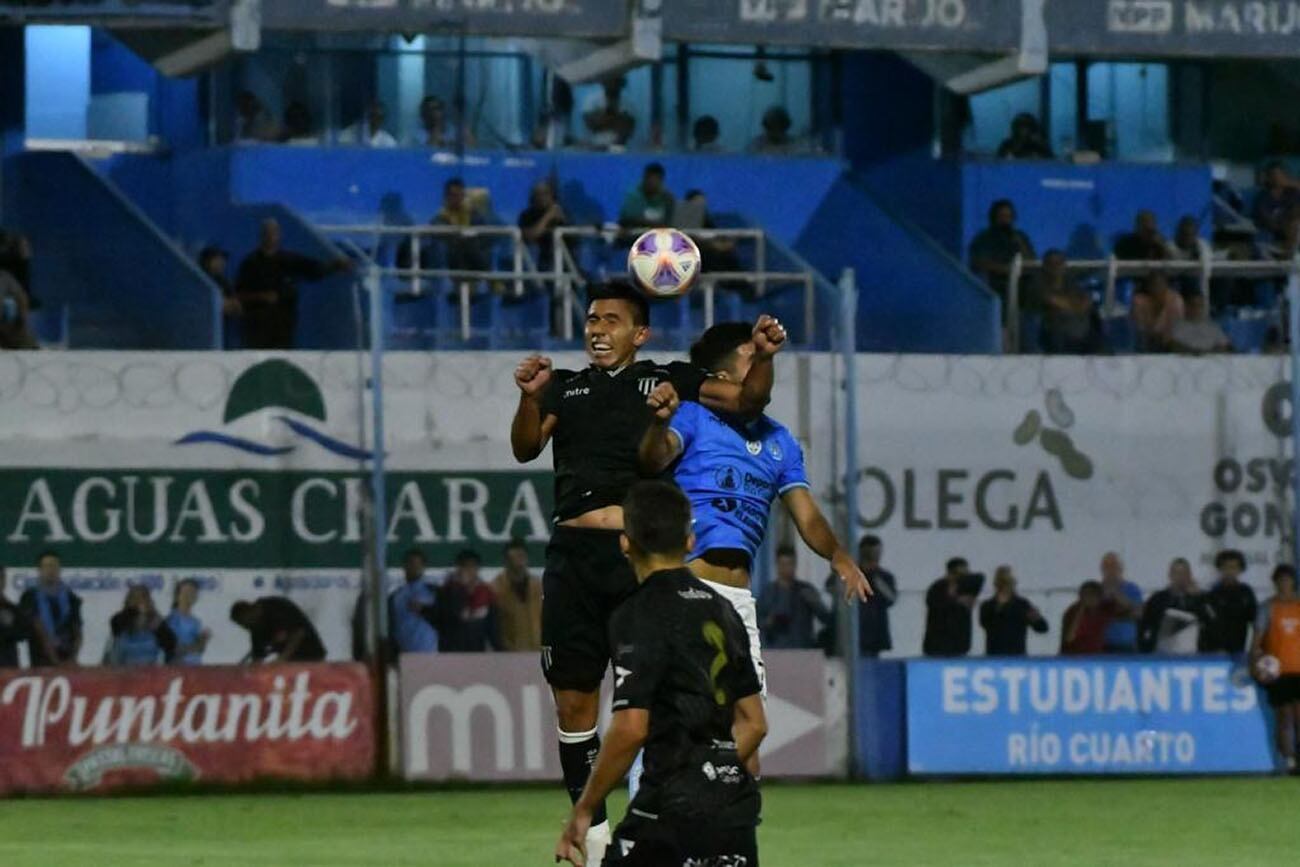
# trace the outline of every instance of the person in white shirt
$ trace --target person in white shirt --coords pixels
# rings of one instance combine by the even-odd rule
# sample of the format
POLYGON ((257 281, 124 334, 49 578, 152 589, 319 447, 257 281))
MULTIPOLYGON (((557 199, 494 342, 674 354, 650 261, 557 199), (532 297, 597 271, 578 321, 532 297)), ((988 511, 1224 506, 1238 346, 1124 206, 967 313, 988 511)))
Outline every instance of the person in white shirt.
POLYGON ((340 144, 357 145, 374 148, 394 148, 399 145, 394 136, 385 129, 386 109, 382 102, 375 100, 370 103, 363 118, 340 133, 339 140, 340 144))

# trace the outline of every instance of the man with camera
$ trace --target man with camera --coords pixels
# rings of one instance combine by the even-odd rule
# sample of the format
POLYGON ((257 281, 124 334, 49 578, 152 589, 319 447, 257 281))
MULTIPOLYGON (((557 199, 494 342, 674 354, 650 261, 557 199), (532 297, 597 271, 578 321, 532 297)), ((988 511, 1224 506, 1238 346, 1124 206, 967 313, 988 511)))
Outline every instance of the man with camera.
POLYGON ((971 574, 966 558, 956 557, 947 561, 944 575, 932 583, 926 595, 927 616, 923 648, 924 655, 934 657, 960 657, 969 653, 972 641, 972 613, 984 579, 983 574, 971 574))

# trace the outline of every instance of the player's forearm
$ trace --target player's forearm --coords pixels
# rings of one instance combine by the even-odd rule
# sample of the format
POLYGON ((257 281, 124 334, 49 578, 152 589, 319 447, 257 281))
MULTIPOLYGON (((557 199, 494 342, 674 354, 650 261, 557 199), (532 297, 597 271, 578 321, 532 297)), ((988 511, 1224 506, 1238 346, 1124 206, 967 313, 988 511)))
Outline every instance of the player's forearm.
POLYGON ((841 546, 832 528, 819 509, 812 514, 795 517, 796 528, 804 542, 816 553, 833 564, 840 558, 852 559, 841 546))
POLYGON ((733 734, 739 758, 743 764, 748 761, 758 749, 767 732, 767 724, 760 696, 750 696, 737 702, 734 709, 733 734))
POLYGON ((643 710, 616 711, 606 733, 595 763, 583 792, 575 808, 592 813, 625 777, 646 738, 646 724, 629 726, 626 714, 638 714, 648 721, 648 713, 643 710))
POLYGON ((656 475, 664 471, 672 462, 675 456, 673 439, 667 422, 656 418, 647 429, 639 446, 638 459, 641 471, 648 475, 656 475))
POLYGON ((514 456, 518 462, 525 463, 534 459, 541 453, 542 425, 541 407, 536 398, 526 395, 522 395, 512 423, 511 432, 511 443, 514 456))
POLYGON ((751 367, 742 383, 739 398, 740 414, 748 416, 756 416, 762 412, 770 402, 774 379, 774 366, 772 356, 760 357, 756 356, 751 367))

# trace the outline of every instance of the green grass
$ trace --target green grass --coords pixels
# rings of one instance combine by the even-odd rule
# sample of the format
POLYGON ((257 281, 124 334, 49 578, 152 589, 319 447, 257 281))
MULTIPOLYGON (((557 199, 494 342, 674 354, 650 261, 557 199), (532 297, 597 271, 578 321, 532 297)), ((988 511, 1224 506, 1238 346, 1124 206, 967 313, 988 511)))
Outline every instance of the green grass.
MULTIPOLYGON (((1196 780, 1080 781, 912 784, 889 786, 770 786, 765 793, 765 822, 760 831, 760 853, 765 867, 889 865, 1216 865, 1278 865, 1294 863, 1300 848, 1300 781, 1283 779, 1200 779, 1196 780)), ((550 790, 505 788, 396 794, 235 795, 91 799, 16 800, 0 804, 0 866, 25 867, 144 865, 235 867, 342 867, 346 865, 427 865, 433 867, 523 867, 547 864, 566 809, 562 793, 550 790)))

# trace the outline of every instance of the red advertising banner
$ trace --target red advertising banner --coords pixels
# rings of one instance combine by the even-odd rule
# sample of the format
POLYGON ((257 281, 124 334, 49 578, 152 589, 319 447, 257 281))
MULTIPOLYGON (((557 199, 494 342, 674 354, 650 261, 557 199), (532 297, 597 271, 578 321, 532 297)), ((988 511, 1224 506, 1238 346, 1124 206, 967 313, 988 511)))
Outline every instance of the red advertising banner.
POLYGON ((364 666, 352 664, 277 664, 252 667, 160 667, 125 669, 34 669, 0 675, 0 793, 97 790, 170 781, 243 782, 261 778, 312 780, 365 777, 372 770, 375 745, 370 678, 364 666))

